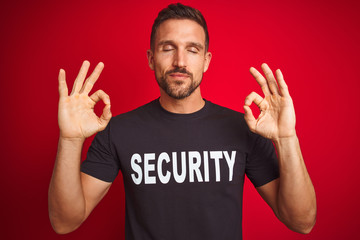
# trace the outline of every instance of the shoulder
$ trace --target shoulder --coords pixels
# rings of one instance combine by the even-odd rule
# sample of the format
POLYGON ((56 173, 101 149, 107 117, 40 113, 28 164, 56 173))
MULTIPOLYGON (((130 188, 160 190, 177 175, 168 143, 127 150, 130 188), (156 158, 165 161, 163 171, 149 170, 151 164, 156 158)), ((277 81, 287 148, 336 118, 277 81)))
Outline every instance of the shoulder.
POLYGON ((207 100, 205 100, 209 103, 210 107, 211 114, 215 116, 226 118, 230 120, 232 119, 235 120, 239 121, 239 120, 243 123, 245 123, 244 118, 244 114, 238 111, 222 106, 211 102, 207 100))
POLYGON ((205 119, 213 125, 218 127, 222 130, 226 130, 226 132, 231 132, 239 136, 248 138, 252 135, 244 118, 244 114, 240 112, 220 105, 207 101, 209 104, 209 113, 207 119, 205 119))
POLYGON ((111 124, 117 125, 118 124, 131 121, 135 121, 143 118, 147 115, 155 110, 156 106, 157 99, 156 99, 137 108, 127 112, 117 115, 111 119, 111 124))
POLYGON ((208 101, 209 102, 211 106, 210 108, 212 113, 211 114, 212 117, 226 125, 227 127, 232 129, 232 131, 239 133, 240 133, 241 136, 246 138, 251 143, 257 142, 256 141, 260 138, 264 138, 259 135, 255 133, 252 132, 249 128, 246 122, 244 117, 244 113, 225 107, 208 101))

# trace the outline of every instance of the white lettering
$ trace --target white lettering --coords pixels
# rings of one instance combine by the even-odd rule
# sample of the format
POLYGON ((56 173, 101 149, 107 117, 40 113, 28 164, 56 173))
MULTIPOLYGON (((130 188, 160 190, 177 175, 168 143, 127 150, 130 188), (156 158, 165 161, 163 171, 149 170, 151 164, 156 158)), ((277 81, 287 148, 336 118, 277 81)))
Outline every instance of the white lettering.
POLYGON ((135 153, 133 154, 130 161, 130 165, 132 170, 131 177, 135 185, 138 185, 142 183, 147 184, 157 184, 157 179, 163 184, 168 184, 173 176, 174 181, 178 183, 183 183, 187 177, 189 182, 208 182, 213 181, 220 182, 221 180, 225 181, 226 177, 224 176, 221 178, 221 173, 227 173, 221 167, 226 167, 225 162, 221 159, 225 159, 229 170, 228 175, 229 182, 233 181, 235 161, 236 161, 236 151, 205 151, 201 152, 195 151, 172 152, 171 155, 165 152, 163 152, 158 155, 154 153, 145 153, 142 160, 141 154, 135 153), (210 164, 214 164, 215 173, 210 171, 210 164), (215 161, 209 161, 209 159, 213 159, 215 161), (181 159, 178 159, 179 154, 181 159))
POLYGON ((134 183, 138 185, 141 183, 142 179, 142 171, 141 167, 135 162, 140 163, 142 162, 141 157, 140 155, 136 153, 135 155, 134 153, 131 159, 131 166, 133 170, 137 173, 137 177, 136 178, 135 174, 131 174, 131 176, 133 180, 134 183))
POLYGON ((231 154, 231 158, 229 157, 229 153, 226 151, 223 152, 229 168, 229 181, 232 181, 233 175, 233 170, 235 161, 236 151, 232 151, 231 154))
POLYGON ((186 152, 181 152, 181 165, 182 173, 179 175, 177 167, 177 153, 175 152, 172 153, 173 169, 173 174, 174 178, 177 183, 181 183, 184 182, 186 175, 186 152))
POLYGON ((170 161, 169 155, 166 153, 164 152, 160 154, 158 158, 157 169, 158 174, 159 178, 159 179, 163 184, 167 184, 169 182, 171 174, 168 170, 166 173, 166 175, 163 175, 162 166, 163 161, 165 160, 165 162, 169 163, 170 161))
POLYGON ((203 152, 204 160, 204 180, 205 182, 209 182, 209 168, 208 153, 209 152, 205 151, 203 152))
POLYGON ((156 182, 156 177, 154 176, 149 176, 149 172, 155 170, 155 166, 154 164, 150 164, 150 160, 151 161, 155 160, 155 153, 148 153, 144 154, 144 176, 145 184, 155 184, 156 182))
POLYGON ((220 166, 219 159, 223 158, 222 157, 222 152, 220 151, 210 151, 210 158, 214 159, 215 165, 216 181, 217 182, 221 181, 220 180, 220 166))
POLYGON ((188 153, 189 159, 189 180, 190 182, 194 182, 194 171, 195 173, 199 183, 203 181, 202 176, 200 171, 201 159, 200 153, 195 151, 191 151, 188 153))

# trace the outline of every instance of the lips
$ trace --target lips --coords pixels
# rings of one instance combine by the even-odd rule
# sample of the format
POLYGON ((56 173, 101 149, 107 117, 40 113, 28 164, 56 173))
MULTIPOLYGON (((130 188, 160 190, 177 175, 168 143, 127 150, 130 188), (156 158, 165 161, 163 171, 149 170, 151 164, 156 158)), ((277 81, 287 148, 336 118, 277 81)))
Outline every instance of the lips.
POLYGON ((188 78, 191 78, 192 80, 192 73, 187 71, 187 70, 188 69, 184 68, 177 67, 173 69, 166 72, 166 76, 168 76, 176 80, 180 80, 178 81, 184 80, 188 78))
POLYGON ((168 76, 170 76, 174 78, 180 79, 184 79, 189 77, 189 75, 188 74, 178 73, 173 73, 168 76))

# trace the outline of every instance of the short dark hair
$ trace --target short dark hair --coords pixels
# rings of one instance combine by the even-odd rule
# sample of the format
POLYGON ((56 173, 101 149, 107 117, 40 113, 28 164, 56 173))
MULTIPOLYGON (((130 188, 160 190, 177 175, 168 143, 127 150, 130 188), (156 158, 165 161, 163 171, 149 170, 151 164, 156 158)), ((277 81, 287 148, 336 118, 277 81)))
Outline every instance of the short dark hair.
POLYGON ((205 19, 199 10, 196 9, 189 6, 186 6, 180 3, 176 3, 178 4, 172 4, 168 5, 168 7, 160 11, 158 15, 153 24, 151 33, 150 42, 150 46, 152 50, 154 49, 154 45, 155 37, 157 29, 161 23, 167 20, 172 19, 187 19, 192 20, 196 22, 201 26, 203 27, 205 34, 205 51, 207 51, 209 46, 209 36, 207 26, 205 19))

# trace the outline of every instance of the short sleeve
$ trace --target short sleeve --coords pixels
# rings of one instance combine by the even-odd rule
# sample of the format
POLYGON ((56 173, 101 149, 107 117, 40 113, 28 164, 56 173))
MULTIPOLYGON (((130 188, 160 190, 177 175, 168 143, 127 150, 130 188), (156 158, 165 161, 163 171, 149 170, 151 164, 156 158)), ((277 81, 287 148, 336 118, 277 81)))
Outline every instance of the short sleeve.
POLYGON ((87 155, 86 159, 81 165, 81 171, 87 174, 104 181, 109 182, 113 182, 118 174, 119 170, 119 163, 116 157, 113 156, 110 145, 110 131, 111 127, 110 126, 111 121, 104 130, 100 132, 98 132, 90 146, 87 155))
POLYGON ((251 151, 248 156, 246 163, 246 167, 245 171, 247 176, 255 187, 259 187, 279 177, 279 170, 278 161, 273 143, 272 141, 261 136, 257 135, 257 137, 251 151))

